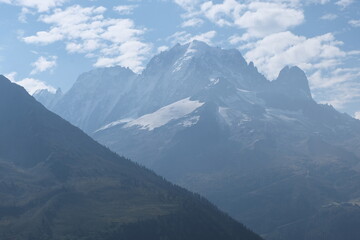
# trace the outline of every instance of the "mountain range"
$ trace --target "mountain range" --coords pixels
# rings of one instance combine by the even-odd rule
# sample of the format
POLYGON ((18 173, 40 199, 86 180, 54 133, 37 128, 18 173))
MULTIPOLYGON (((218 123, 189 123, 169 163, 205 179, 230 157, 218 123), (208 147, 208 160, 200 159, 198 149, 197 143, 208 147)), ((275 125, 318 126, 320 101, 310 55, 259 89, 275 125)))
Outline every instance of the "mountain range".
POLYGON ((261 238, 219 210, 203 198, 168 182, 154 173, 114 153, 88 136, 82 131, 48 110, 38 102, 22 88, 0 75, 0 239, 5 240, 15 239, 20 240, 76 240, 151 239, 155 240, 164 239, 219 239, 260 240, 261 238))
POLYGON ((319 104, 313 99, 305 73, 298 67, 284 67, 276 80, 269 81, 259 72, 252 62, 247 63, 238 50, 213 47, 197 40, 187 44, 178 45, 153 57, 142 74, 136 74, 125 68, 117 67, 96 69, 81 75, 70 90, 60 97, 49 94, 45 101, 38 97, 40 93, 34 96, 48 108, 82 129, 95 139, 117 153, 126 156, 151 169, 173 182, 203 195, 233 217, 244 223, 267 239, 318 240, 356 240, 360 235, 360 185, 360 121, 337 111, 330 105, 319 104))

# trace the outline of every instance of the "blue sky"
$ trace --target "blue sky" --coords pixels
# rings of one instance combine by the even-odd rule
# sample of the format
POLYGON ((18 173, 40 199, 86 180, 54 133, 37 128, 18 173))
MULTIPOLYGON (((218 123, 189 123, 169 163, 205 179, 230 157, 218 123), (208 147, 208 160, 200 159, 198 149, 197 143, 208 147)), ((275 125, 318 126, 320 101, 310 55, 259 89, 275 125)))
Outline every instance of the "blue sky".
POLYGON ((307 73, 314 98, 321 103, 329 103, 339 110, 360 118, 360 0, 224 0, 130 0, 126 1, 104 0, 81 1, 69 0, 0 0, 0 72, 26 88, 30 93, 45 88, 52 90, 59 87, 65 91, 69 89, 79 74, 95 67, 102 67, 118 65, 129 67, 136 72, 140 72, 154 54, 163 51, 177 43, 185 43, 194 39, 204 41, 213 46, 239 49, 247 61, 253 61, 260 71, 270 80, 276 77, 281 68, 287 65, 298 65, 307 73))

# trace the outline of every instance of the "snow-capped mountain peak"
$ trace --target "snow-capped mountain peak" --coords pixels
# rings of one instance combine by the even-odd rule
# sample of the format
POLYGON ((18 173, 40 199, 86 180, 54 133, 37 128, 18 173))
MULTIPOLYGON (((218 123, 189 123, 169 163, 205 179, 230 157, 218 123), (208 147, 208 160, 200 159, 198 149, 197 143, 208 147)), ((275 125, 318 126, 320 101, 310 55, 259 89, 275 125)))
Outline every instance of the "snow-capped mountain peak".
MULTIPOLYGON (((189 97, 194 97, 204 102, 212 101, 225 106, 234 106, 241 104, 251 110, 251 104, 264 102, 256 94, 267 89, 271 91, 288 92, 293 89, 298 94, 298 85, 304 93, 298 95, 311 96, 306 77, 299 68, 285 68, 280 74, 278 79, 272 84, 259 73, 252 62, 247 63, 239 51, 235 49, 224 49, 217 47, 212 47, 203 42, 196 40, 183 45, 177 44, 172 48, 153 57, 142 74, 137 75, 127 68, 117 67, 95 69, 80 76, 73 86, 59 101, 52 109, 57 113, 69 120, 76 125, 89 132, 93 132, 120 119, 131 119, 153 113, 159 109, 189 97)), ((149 128, 153 128, 150 123, 149 128)))
POLYGON ((211 50, 211 47, 205 43, 195 40, 183 46, 185 49, 185 53, 173 64, 174 68, 173 72, 176 72, 181 70, 187 62, 189 62, 193 57, 203 55, 201 54, 206 54, 206 52, 211 50))

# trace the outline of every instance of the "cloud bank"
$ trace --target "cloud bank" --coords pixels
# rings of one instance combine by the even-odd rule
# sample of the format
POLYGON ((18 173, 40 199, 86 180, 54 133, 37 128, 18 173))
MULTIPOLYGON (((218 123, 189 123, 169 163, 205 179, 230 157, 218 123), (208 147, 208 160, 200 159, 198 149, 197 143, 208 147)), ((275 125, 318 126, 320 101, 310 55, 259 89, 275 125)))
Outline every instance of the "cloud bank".
POLYGON ((102 6, 96 7, 82 7, 78 5, 74 5, 64 9, 56 8, 53 13, 41 15, 38 20, 51 26, 49 29, 37 32, 33 35, 27 36, 22 39, 28 44, 48 45, 60 41, 64 42, 68 53, 78 53, 86 55, 88 57, 97 59, 93 66, 100 67, 107 67, 117 65, 128 67, 137 72, 143 70, 143 63, 151 49, 151 45, 143 41, 142 38, 147 29, 136 28, 134 21, 128 18, 105 18, 104 13, 108 10, 102 6))

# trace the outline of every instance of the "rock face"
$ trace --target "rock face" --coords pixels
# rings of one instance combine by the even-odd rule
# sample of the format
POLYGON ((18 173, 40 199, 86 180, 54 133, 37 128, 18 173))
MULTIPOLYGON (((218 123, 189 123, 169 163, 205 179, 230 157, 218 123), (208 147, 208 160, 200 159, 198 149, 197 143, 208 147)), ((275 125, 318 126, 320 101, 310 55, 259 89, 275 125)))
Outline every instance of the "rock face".
MULTIPOLYGON (((318 104, 313 100, 305 73, 297 67, 285 67, 276 80, 270 82, 259 73, 253 63, 248 64, 237 50, 226 50, 211 47, 201 42, 195 41, 184 45, 179 45, 154 57, 142 74, 129 81, 124 78, 116 79, 123 84, 118 88, 127 90, 118 95, 118 100, 98 124, 88 128, 81 127, 97 140, 118 153, 128 157, 154 170, 161 175, 172 181, 204 195, 232 216, 245 223, 268 239, 288 239, 299 240, 328 239, 332 240, 341 239, 356 240, 360 233, 356 225, 360 220, 359 210, 360 188, 358 184, 360 177, 360 121, 338 112, 330 106, 318 104)), ((64 107, 60 103, 51 109, 61 114, 59 109, 64 107)), ((88 99, 83 97, 78 104, 71 107, 75 109, 88 99)), ((63 102, 69 96, 64 95, 63 102)))
POLYGON ((281 71, 278 77, 274 83, 277 87, 285 93, 295 93, 290 95, 294 96, 292 97, 301 98, 311 98, 311 94, 307 78, 305 74, 300 68, 296 67, 286 67, 281 70, 281 71))
POLYGON ((105 121, 107 116, 125 93, 126 93, 132 84, 136 75, 129 69, 118 67, 112 67, 114 68, 102 69, 96 69, 90 72, 82 74, 71 89, 56 104, 48 109, 57 109, 54 111, 77 126, 88 132, 100 125, 105 121))
POLYGON ((46 107, 49 109, 53 108, 59 101, 63 96, 62 90, 59 87, 55 93, 50 91, 46 89, 44 89, 37 91, 33 94, 34 97, 46 107))
POLYGON ((206 200, 166 181, 152 172, 128 160, 117 155, 93 140, 80 130, 46 109, 32 97, 28 95, 24 89, 12 83, 4 77, 0 75, 0 239, 36 240, 41 239, 94 239, 98 240, 127 239, 148 239, 152 240, 165 239, 219 239, 260 240, 261 238, 218 210, 206 200))

